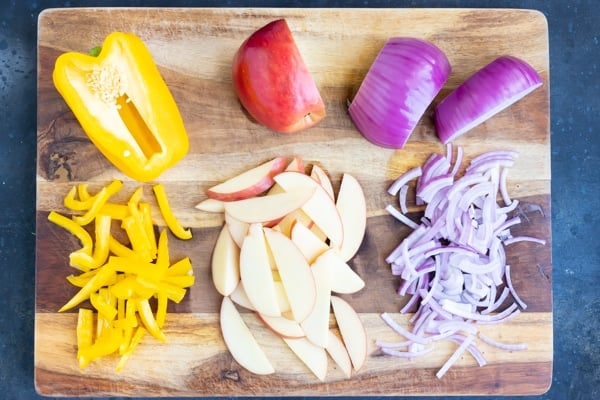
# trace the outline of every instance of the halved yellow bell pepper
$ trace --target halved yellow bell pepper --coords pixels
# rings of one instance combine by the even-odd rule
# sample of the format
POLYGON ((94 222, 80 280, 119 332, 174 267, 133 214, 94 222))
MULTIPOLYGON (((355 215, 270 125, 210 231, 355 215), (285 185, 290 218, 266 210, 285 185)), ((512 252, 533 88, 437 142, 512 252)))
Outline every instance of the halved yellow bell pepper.
POLYGON ((183 121, 176 103, 148 49, 139 37, 130 33, 114 32, 107 36, 97 57, 77 52, 64 53, 57 58, 53 75, 54 85, 74 114, 90 139, 109 161, 125 174, 134 179, 144 182, 152 181, 186 155, 189 148, 189 141, 183 121))

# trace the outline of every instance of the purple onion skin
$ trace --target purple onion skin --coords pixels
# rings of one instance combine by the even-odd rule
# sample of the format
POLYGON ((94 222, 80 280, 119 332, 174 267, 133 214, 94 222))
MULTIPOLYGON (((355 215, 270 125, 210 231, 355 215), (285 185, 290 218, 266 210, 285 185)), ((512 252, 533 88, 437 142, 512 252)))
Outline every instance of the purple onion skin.
POLYGON ((391 38, 385 44, 371 66, 348 110, 351 119, 363 136, 371 142, 381 147, 398 149, 404 146, 420 119, 446 82, 451 70, 450 64, 446 56, 438 47, 424 40, 413 38, 391 38))
POLYGON ((528 64, 524 61, 512 56, 502 56, 493 61, 472 75, 439 103, 434 112, 434 119, 438 138, 445 144, 458 137, 524 97, 536 88, 542 85, 542 80, 538 73, 528 64))

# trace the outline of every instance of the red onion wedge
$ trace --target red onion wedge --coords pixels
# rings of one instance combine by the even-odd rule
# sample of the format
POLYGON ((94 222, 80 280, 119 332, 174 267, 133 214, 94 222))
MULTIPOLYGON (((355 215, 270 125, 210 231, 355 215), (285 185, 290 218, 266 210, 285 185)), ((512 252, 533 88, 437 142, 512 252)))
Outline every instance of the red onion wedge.
POLYGON ((424 40, 413 38, 391 38, 386 42, 367 73, 348 109, 351 120, 366 139, 379 146, 394 149, 403 147, 419 121, 448 78, 451 69, 448 59, 440 49, 431 43, 424 40))
POLYGON ((524 61, 512 56, 501 56, 472 75, 439 103, 435 109, 434 114, 435 125, 438 137, 445 144, 451 141, 480 124, 519 100, 543 84, 542 80, 537 71, 524 61))
MULTIPOLYGON (((401 211, 390 205, 385 209, 399 221, 410 227, 412 231, 386 258, 393 274, 400 277, 398 294, 411 296, 399 313, 408 313, 417 305, 417 311, 410 320, 412 327, 406 328, 393 320, 391 314, 383 313, 381 317, 388 326, 403 338, 397 342, 375 341, 383 354, 405 358, 412 358, 426 355, 439 340, 450 340, 459 346, 435 375, 440 379, 465 350, 471 354, 481 367, 487 363, 477 347, 478 341, 508 351, 525 350, 526 344, 507 344, 486 336, 479 331, 480 326, 503 323, 519 315, 528 306, 517 294, 511 276, 511 268, 506 262, 506 248, 512 243, 523 241, 544 245, 545 240, 525 235, 513 236, 510 229, 521 222, 523 209, 517 209, 518 201, 508 195, 506 169, 513 165, 517 153, 510 151, 492 151, 472 159, 462 176, 457 176, 463 157, 462 148, 458 147, 454 163, 452 146, 448 145, 445 155, 434 154, 421 166, 410 169, 393 182, 388 193, 400 197, 401 211), (405 215, 407 190, 414 187, 415 203, 424 203, 423 217, 417 222, 405 215)), ((533 207, 530 211, 542 211, 533 207)))

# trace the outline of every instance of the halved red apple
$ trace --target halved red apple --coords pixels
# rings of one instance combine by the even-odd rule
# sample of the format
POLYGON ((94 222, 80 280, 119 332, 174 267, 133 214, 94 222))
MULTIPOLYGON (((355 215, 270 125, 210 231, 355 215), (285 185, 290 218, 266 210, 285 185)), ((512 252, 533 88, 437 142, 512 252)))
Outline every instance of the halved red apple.
POLYGON ((278 19, 267 24, 250 35, 241 45, 234 57, 232 65, 232 75, 235 91, 241 103, 251 116, 264 126, 281 133, 294 133, 313 126, 323 119, 326 114, 324 104, 317 87, 302 57, 287 23, 285 19, 278 19))

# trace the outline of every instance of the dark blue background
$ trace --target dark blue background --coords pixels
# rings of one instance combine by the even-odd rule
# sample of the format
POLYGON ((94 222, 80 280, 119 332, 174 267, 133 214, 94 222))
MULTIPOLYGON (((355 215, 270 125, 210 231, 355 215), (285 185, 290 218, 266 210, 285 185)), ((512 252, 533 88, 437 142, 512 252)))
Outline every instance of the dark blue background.
POLYGON ((0 165, 0 399, 37 399, 33 384, 33 363, 35 203, 36 109, 36 60, 37 18, 40 11, 50 7, 105 6, 140 6, 357 7, 482 7, 539 9, 548 18, 550 41, 551 138, 552 144, 553 270, 555 349, 552 387, 545 395, 530 398, 549 399, 600 399, 600 246, 598 241, 600 232, 599 193, 600 141, 598 137, 600 104, 600 0, 503 1, 499 0, 378 1, 234 1, 56 1, 0 0, 0 165))

